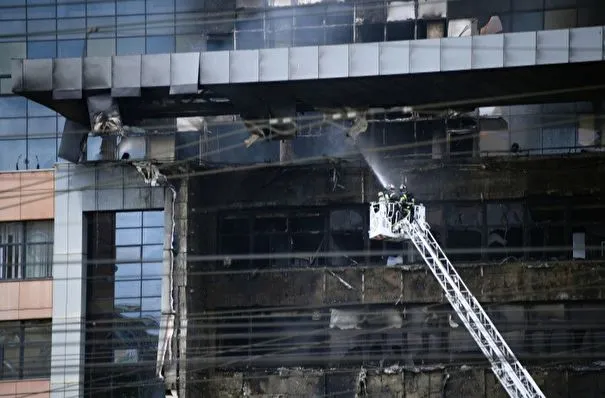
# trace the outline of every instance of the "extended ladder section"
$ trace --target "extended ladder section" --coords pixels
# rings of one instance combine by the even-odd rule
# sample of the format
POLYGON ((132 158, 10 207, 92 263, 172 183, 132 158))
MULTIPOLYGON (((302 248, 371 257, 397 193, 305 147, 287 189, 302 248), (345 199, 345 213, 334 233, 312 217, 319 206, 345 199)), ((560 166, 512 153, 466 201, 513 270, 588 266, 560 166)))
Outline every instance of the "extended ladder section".
POLYGON ((544 395, 531 376, 518 360, 477 300, 466 286, 430 231, 429 226, 424 219, 424 207, 416 205, 413 219, 405 218, 400 220, 395 217, 391 219, 388 209, 379 209, 375 206, 385 207, 384 203, 373 203, 370 210, 370 237, 374 239, 403 240, 410 239, 419 252, 444 291, 446 297, 457 314, 490 363, 493 371, 508 394, 514 398, 543 398, 544 395), (381 217, 387 218, 383 221, 373 220, 381 217))

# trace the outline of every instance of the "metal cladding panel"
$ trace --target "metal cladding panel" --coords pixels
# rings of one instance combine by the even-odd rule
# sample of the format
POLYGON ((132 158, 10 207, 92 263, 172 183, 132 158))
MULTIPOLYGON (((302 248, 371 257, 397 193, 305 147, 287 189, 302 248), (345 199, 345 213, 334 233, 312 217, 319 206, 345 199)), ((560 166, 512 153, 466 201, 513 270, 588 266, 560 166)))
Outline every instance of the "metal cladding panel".
POLYGON ((440 47, 441 39, 428 39, 426 40, 421 40, 410 42, 410 69, 411 73, 415 73, 438 72, 440 68, 440 47))
POLYGON ((87 128, 68 119, 66 119, 58 152, 58 156, 63 159, 75 163, 79 162, 83 153, 83 146, 88 134, 88 130, 87 128))
POLYGON ((508 33, 504 35, 504 66, 507 67, 534 65, 536 61, 536 51, 537 39, 536 32, 522 32, 518 33, 508 33))
POLYGON ((78 99, 82 98, 82 58, 59 58, 53 60, 53 99, 78 99))
POLYGON ((52 91, 53 87, 53 59, 26 59, 24 62, 23 72, 24 70, 24 91, 40 92, 41 91, 52 91))
POLYGON ((440 61, 441 65, 441 71, 449 71, 470 69, 472 64, 472 37, 466 36, 467 37, 453 38, 447 38, 442 40, 441 45, 441 57, 440 61))
POLYGON ((85 90, 104 89, 109 89, 112 85, 112 61, 111 57, 86 57, 83 62, 83 77, 84 81, 83 85, 85 90))
POLYGON ((200 84, 225 84, 230 82, 230 72, 229 64, 230 52, 228 51, 217 51, 215 52, 205 52, 201 54, 200 61, 200 84))
POLYGON ((199 73, 200 61, 200 55, 199 51, 194 53, 174 53, 170 55, 170 95, 181 94, 192 94, 198 92, 199 73))
POLYGON ((349 49, 349 76, 373 76, 379 74, 379 65, 380 61, 379 54, 379 43, 365 43, 363 44, 351 45, 349 49))
POLYGON ((112 57, 112 87, 111 94, 115 97, 133 97, 140 96, 141 88, 141 55, 133 55, 129 56, 118 56, 112 57))
POLYGON ((242 50, 240 51, 232 51, 230 57, 230 82, 234 83, 255 82, 259 81, 259 50, 242 50))
POLYGON ((142 56, 141 71, 141 87, 169 87, 170 85, 171 74, 170 70, 171 56, 170 54, 148 54, 142 56))
POLYGON ((348 77, 349 71, 349 45, 335 45, 333 46, 323 46, 319 47, 319 78, 333 78, 348 77))
POLYGON ((447 10, 448 0, 418 0, 418 16, 420 19, 439 18, 447 18, 447 10))
POLYGON ((264 49, 260 50, 260 59, 259 66, 260 70, 259 73, 260 81, 271 81, 288 80, 289 76, 289 48, 277 48, 275 49, 264 49))
POLYGON ((581 28, 570 30, 570 62, 586 62, 599 61, 603 60, 603 27, 590 27, 586 28, 581 28))
POLYGON ((565 30, 537 31, 537 56, 536 58, 537 64, 548 64, 567 63, 569 60, 569 30, 565 30))
POLYGON ((11 63, 12 90, 14 93, 20 92, 24 90, 24 59, 14 59, 11 63))
POLYGON ((500 68, 503 67, 504 61, 504 35, 487 35, 483 36, 473 36, 472 39, 473 44, 472 49, 472 69, 500 68))
POLYGON ((410 43, 406 41, 407 42, 389 42, 379 43, 380 51, 380 75, 406 74, 410 73, 410 43))
POLYGON ((294 47, 290 48, 289 66, 290 80, 296 80, 317 79, 319 76, 319 47, 315 46, 309 47, 294 47))

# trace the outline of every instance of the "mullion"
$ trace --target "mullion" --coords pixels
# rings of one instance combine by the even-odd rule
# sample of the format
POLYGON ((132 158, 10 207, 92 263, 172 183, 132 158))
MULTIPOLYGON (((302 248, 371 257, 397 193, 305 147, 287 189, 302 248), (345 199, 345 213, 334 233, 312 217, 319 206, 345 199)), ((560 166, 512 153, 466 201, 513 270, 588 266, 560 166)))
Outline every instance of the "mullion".
POLYGON ((25 274, 26 276, 25 270, 27 261, 26 254, 26 243, 27 239, 26 232, 26 223, 22 221, 21 226, 21 232, 22 240, 21 245, 20 245, 22 250, 21 263, 22 263, 21 270, 21 275, 19 279, 25 279, 25 274))
POLYGON ((24 365, 24 355, 25 343, 24 339, 25 333, 25 327, 24 322, 20 322, 19 327, 19 337, 20 341, 19 348, 19 379, 23 379, 24 365))
POLYGON ((143 278, 143 263, 144 265, 143 256, 143 252, 144 244, 143 246, 144 232, 144 213, 146 212, 141 212, 141 223, 139 227, 140 229, 140 243, 141 241, 140 250, 140 255, 141 261, 139 264, 139 276, 140 274, 139 281, 139 318, 142 314, 142 310, 143 284, 142 282, 143 278))

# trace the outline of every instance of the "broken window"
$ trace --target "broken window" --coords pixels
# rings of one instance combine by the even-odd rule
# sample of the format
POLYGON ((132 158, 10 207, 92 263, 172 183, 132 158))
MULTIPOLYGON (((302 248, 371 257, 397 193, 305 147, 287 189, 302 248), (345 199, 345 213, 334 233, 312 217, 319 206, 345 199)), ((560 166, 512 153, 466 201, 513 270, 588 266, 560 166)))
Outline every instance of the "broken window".
POLYGON ((343 209, 335 210, 330 212, 330 252, 342 252, 342 256, 330 257, 330 264, 336 266, 360 265, 365 263, 365 236, 366 232, 365 225, 365 218, 362 212, 366 209, 355 208, 353 209, 343 209))
POLYGON ((285 210, 271 213, 263 212, 248 212, 247 215, 223 216, 220 222, 220 231, 221 253, 226 255, 233 254, 234 258, 228 261, 233 266, 262 268, 269 267, 295 267, 325 265, 325 258, 320 254, 327 250, 329 246, 326 230, 328 224, 327 215, 324 211, 306 210, 291 211, 285 210), (247 258, 236 258, 242 254, 252 254, 247 258))
POLYGON ((452 261, 476 261, 481 259, 482 253, 482 245, 483 212, 481 204, 449 204, 447 207, 447 251, 448 255, 452 261))
POLYGON ((246 217, 226 217, 220 220, 219 229, 221 253, 234 256, 234 258, 230 257, 226 260, 226 265, 235 268, 243 269, 250 267, 250 259, 244 257, 250 253, 250 220, 246 217))
POLYGON ((530 202, 528 206, 529 234, 530 244, 527 250, 530 259, 539 260, 549 260, 570 258, 571 252, 571 236, 566 236, 565 206, 562 202, 558 203, 555 199, 548 199, 548 202, 530 202))
POLYGON ((489 203, 486 205, 487 229, 487 247, 488 259, 495 260, 510 257, 521 258, 523 254, 524 228, 523 222, 524 216, 524 208, 521 202, 501 202, 499 203, 489 203))
POLYGON ((216 353, 217 367, 238 368, 251 366, 260 367, 293 366, 302 365, 310 366, 324 364, 328 348, 324 343, 328 326, 329 316, 319 311, 303 311, 297 312, 271 311, 259 309, 251 310, 217 317, 210 314, 213 318, 211 322, 216 325, 216 353))
POLYGON ((552 303, 554 304, 535 304, 526 307, 526 315, 527 321, 525 337, 525 343, 527 352, 534 355, 539 354, 550 354, 567 350, 566 343, 567 337, 566 326, 567 322, 564 304, 552 303))

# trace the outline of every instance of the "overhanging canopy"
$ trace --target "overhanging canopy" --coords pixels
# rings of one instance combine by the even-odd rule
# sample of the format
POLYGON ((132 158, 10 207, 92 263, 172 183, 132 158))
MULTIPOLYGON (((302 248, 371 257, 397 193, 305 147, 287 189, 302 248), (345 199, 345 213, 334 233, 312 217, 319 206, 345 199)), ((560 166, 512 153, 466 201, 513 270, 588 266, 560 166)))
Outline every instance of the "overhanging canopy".
POLYGON ((423 40, 250 50, 58 59, 15 60, 13 64, 13 91, 51 108, 74 120, 84 123, 88 120, 84 98, 92 93, 109 92, 118 99, 123 113, 147 118, 175 116, 211 115, 242 112, 264 114, 268 103, 294 103, 301 109, 350 106, 371 107, 410 105, 420 106, 463 103, 470 106, 531 103, 602 99, 605 88, 603 27, 571 29, 423 40), (216 97, 225 97, 229 101, 217 101, 216 97))

